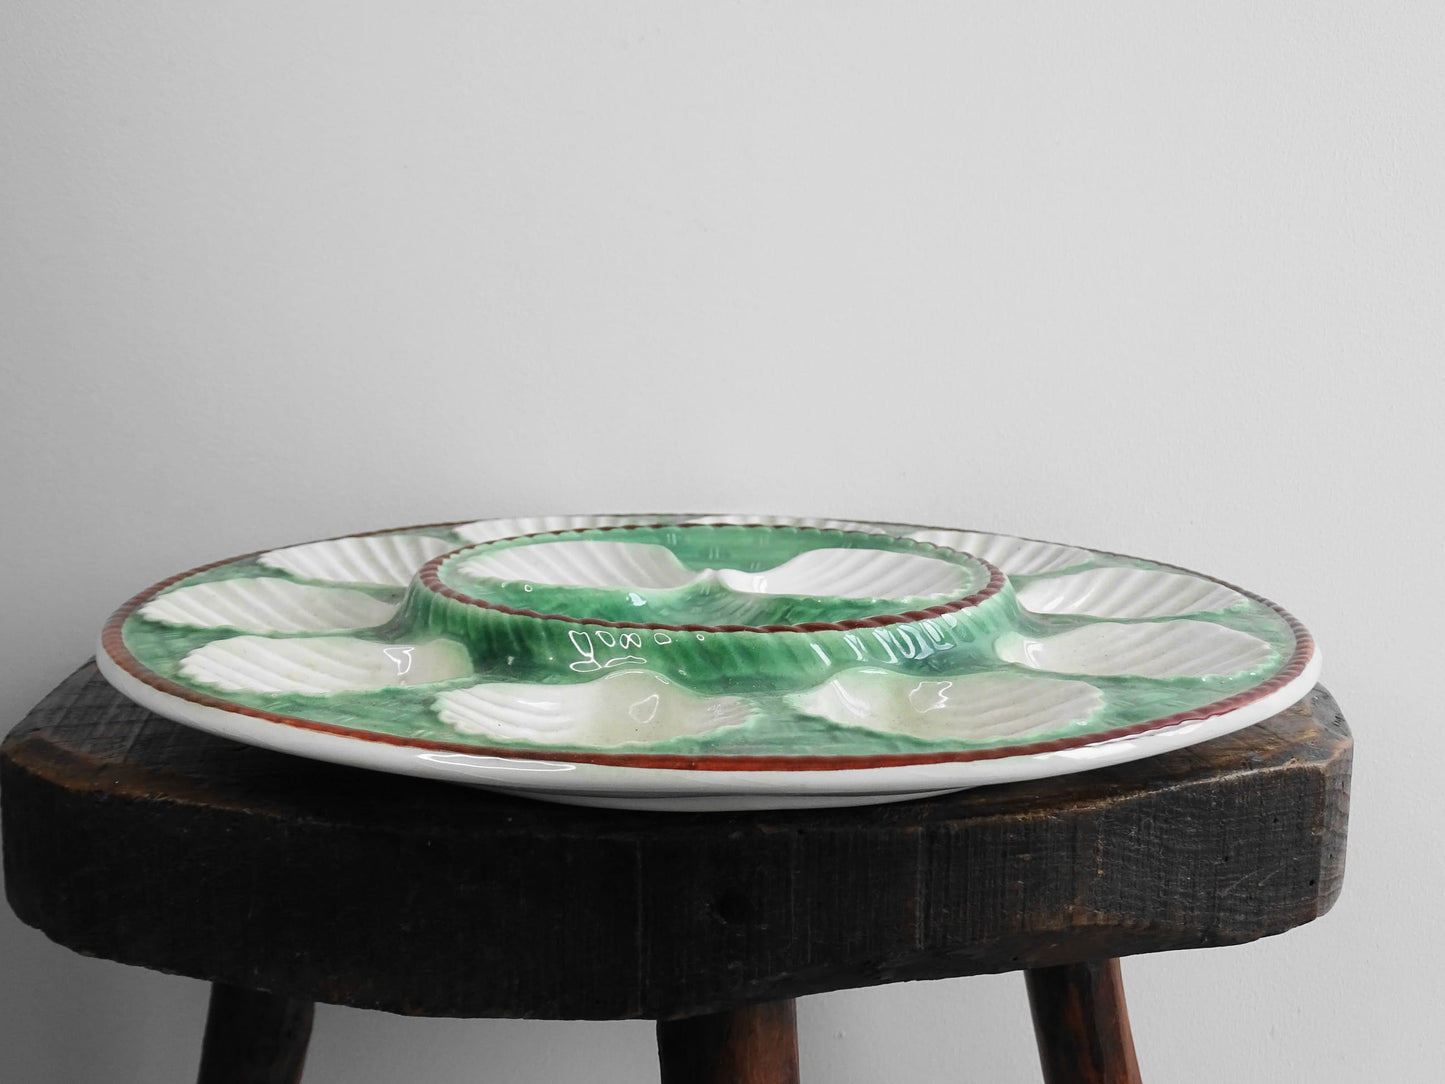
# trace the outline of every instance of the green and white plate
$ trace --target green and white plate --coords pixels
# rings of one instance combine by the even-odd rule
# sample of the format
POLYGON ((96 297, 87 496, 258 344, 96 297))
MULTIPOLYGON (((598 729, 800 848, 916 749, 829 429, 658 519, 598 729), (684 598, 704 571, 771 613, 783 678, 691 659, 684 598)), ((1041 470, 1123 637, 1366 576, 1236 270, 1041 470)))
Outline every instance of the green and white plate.
POLYGON ((316 759, 459 782, 560 802, 628 808, 719 810, 865 804, 921 797, 979 785, 1059 775, 1136 759, 1203 741, 1262 720, 1302 698, 1318 679, 1319 656, 1303 626, 1273 603, 1209 577, 1147 560, 997 534, 883 523, 767 516, 634 515, 496 519, 391 530, 295 545, 219 562, 165 580, 129 600, 104 627, 98 663, 119 691, 163 716, 237 740, 316 759))

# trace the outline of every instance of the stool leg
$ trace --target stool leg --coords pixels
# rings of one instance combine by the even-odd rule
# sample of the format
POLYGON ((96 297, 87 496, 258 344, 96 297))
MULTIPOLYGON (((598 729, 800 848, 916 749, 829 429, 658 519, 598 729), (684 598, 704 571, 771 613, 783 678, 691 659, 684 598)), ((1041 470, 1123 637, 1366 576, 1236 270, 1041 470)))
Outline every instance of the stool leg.
POLYGON ((299 1001, 215 982, 212 987, 197 1084, 299 1084, 313 1021, 314 1003, 299 1001))
POLYGON ((726 1012, 657 1023, 657 1038, 662 1084, 799 1084, 795 1002, 790 1000, 747 1006, 726 1012))
POLYGON ((1045 1084, 1140 1084, 1140 1076, 1127 1013, 1118 959, 1111 959, 1027 970, 1025 974, 1045 1084))

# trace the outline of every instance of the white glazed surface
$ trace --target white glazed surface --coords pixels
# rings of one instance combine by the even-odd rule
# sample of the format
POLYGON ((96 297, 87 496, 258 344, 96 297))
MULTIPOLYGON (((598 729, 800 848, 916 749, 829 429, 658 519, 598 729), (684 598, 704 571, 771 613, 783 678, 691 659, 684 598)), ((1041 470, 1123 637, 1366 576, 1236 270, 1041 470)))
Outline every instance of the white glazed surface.
POLYGON ((406 585, 421 565, 453 548, 453 544, 443 539, 419 535, 382 535, 372 536, 362 535, 302 544, 269 551, 258 558, 260 563, 307 579, 341 583, 369 584, 400 587, 406 585))
POLYGON ((1034 580, 1018 590, 1020 604, 1037 613, 1078 614, 1117 619, 1144 619, 1224 610, 1245 601, 1243 595, 1223 585, 1187 574, 1145 569, 1106 567, 1034 580))
POLYGON ((1247 633, 1202 621, 1181 620, 1142 624, 1100 623, 1037 639, 1011 635, 997 646, 1001 659, 1031 668, 1065 674, 1124 675, 1161 679, 1242 673, 1268 662, 1273 652, 1267 643, 1247 633))
POLYGON ((320 695, 434 683, 459 678, 471 672, 471 661, 463 645, 439 638, 414 645, 384 645, 366 640, 338 636, 279 639, 249 635, 214 641, 190 652, 181 663, 182 672, 189 678, 221 690, 320 695))
MULTIPOLYGON (((1229 732, 1267 717, 1303 696, 1318 678, 1319 654, 1311 653, 1300 674, 1267 694, 1216 714, 1066 748, 1051 747, 972 758, 875 766, 865 756, 846 766, 813 770, 698 770, 588 761, 559 753, 556 760, 418 747, 260 717, 244 709, 227 710, 164 691, 134 677, 101 651, 101 670, 127 695, 169 718, 268 748, 371 768, 473 784, 562 802, 653 809, 781 808, 894 801, 984 784, 1048 776, 1133 760, 1229 732)), ((1099 689, 1068 674, 1171 678, 1247 672, 1271 659, 1271 645, 1245 633, 1203 619, 1101 621, 1045 637, 1012 634, 998 645, 1002 662, 1060 677, 998 671, 935 682, 858 669, 791 698, 795 707, 845 727, 858 726, 928 739, 940 733, 1026 742, 1033 732, 1056 736, 1087 720, 1099 703, 1099 689)), ((567 688, 498 683, 440 691, 432 710, 459 734, 615 747, 740 725, 749 717, 745 702, 729 696, 702 697, 652 674, 623 672, 567 688)), ((473 672, 464 647, 441 638, 410 645, 381 644, 363 637, 243 635, 212 641, 184 656, 184 675, 215 689, 316 695, 453 681, 473 672)), ((1181 606, 1221 605, 1241 596, 1205 578, 1171 572, 1141 577, 1067 572, 1094 555, 1075 547, 969 532, 838 521, 738 515, 679 519, 828 526, 893 533, 954 548, 967 545, 1049 589, 1031 593, 1038 606, 1087 607, 1103 597, 1116 610, 1144 615, 1181 606)), ((381 535, 344 538, 269 551, 259 561, 335 591, 350 583, 397 587, 452 543, 426 535, 381 535)), ((542 530, 657 522, 657 516, 570 517, 474 522, 454 532, 465 538, 503 538, 542 530)), ((944 562, 922 558, 864 571, 869 593, 896 581, 898 590, 919 590, 944 562)), ((754 590, 799 589, 817 572, 796 559, 766 573, 738 574, 754 590)), ((611 553, 664 579, 672 573, 648 545, 611 553)), ((194 613, 193 599, 177 589, 150 602, 170 614, 194 613)), ((841 556, 825 550, 808 560, 829 566, 841 556)), ((226 599, 243 588, 223 588, 215 597, 226 599)))
POLYGON ((685 734, 698 734, 745 722, 751 710, 745 700, 731 696, 699 696, 660 676, 646 671, 623 670, 578 685, 558 685, 493 682, 439 694, 436 709, 439 717, 462 733, 486 735, 505 740, 564 743, 587 742, 609 746, 659 741, 685 734))
POLYGON ((1046 678, 1024 678, 1008 672, 970 675, 956 678, 932 680, 875 669, 858 669, 847 672, 812 691, 788 698, 800 709, 838 723, 932 738, 961 734, 971 737, 1022 737, 1035 732, 1048 732, 1085 721, 1104 702, 1100 689, 1085 682, 1046 678))
POLYGON ((483 554, 463 562, 458 571, 464 576, 571 586, 603 588, 676 589, 696 581, 700 574, 685 568, 665 546, 641 543, 582 540, 567 542, 545 542, 483 554))
POLYGON ((397 607, 359 591, 295 582, 279 578, 261 577, 215 581, 177 588, 147 602, 138 612, 143 616, 166 624, 202 628, 234 628, 245 632, 276 633, 347 630, 374 627, 390 619, 397 607))
POLYGON ((922 529, 907 532, 905 536, 974 555, 1000 568, 1008 575, 1031 575, 1056 571, 1083 563, 1091 557, 1089 551, 1077 547, 1004 535, 946 529, 922 529))
POLYGON ((472 577, 593 588, 677 589, 714 578, 735 592, 753 594, 824 595, 848 598, 907 598, 946 594, 959 590, 969 581, 966 571, 954 564, 924 555, 877 550, 829 548, 807 551, 773 568, 753 573, 727 567, 700 571, 688 570, 665 546, 643 543, 580 540, 536 543, 472 557, 460 564, 459 573, 472 577))

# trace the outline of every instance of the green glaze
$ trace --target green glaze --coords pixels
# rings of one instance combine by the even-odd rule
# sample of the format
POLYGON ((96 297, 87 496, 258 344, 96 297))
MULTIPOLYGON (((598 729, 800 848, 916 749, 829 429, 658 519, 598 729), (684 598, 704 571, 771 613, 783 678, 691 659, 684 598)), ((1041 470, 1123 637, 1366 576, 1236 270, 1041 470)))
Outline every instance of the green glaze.
POLYGON ((415 640, 414 629, 459 640, 470 647, 480 675, 501 681, 565 681, 568 673, 583 677, 621 666, 649 669, 677 679, 695 691, 713 693, 791 691, 812 685, 845 667, 859 665, 881 666, 919 673, 944 673, 984 662, 993 641, 1012 626, 1018 610, 1010 592, 1003 592, 969 611, 901 624, 844 631, 792 632, 700 632, 620 628, 567 621, 544 620, 478 608, 415 589, 409 594, 399 625, 385 634, 393 641, 415 640))
MULTIPOLYGON (((384 634, 394 640, 440 635, 468 644, 480 674, 513 681, 550 681, 567 674, 584 676, 623 666, 648 669, 677 679, 695 691, 713 693, 792 691, 815 684, 846 666, 871 665, 935 674, 986 660, 993 641, 1016 625, 1019 610, 1010 586, 980 604, 931 618, 846 630, 765 632, 721 630, 712 625, 716 617, 751 618, 726 624, 766 625, 847 621, 909 611, 948 600, 938 597, 899 600, 740 595, 714 582, 681 589, 643 592, 471 579, 459 571, 477 553, 536 543, 523 539, 475 546, 443 558, 437 574, 442 583, 474 599, 594 621, 539 618, 508 613, 447 597, 414 581, 396 621, 384 634), (704 630, 609 627, 596 621, 704 625, 704 630)), ((673 527, 625 532, 625 541, 665 545, 691 570, 723 566, 748 571, 771 568, 807 550, 827 548, 885 550, 945 559, 967 573, 959 598, 988 585, 990 569, 973 559, 921 543, 878 535, 787 528, 673 527)), ((558 537, 582 541, 615 541, 622 532, 578 531, 558 537)))
MULTIPOLYGON (((443 635, 468 647, 477 672, 455 682, 318 696, 216 690, 185 678, 180 665, 189 651, 236 635, 229 630, 170 627, 130 614, 121 628, 125 645, 143 667, 168 680, 243 706, 377 734, 478 746, 584 751, 595 747, 571 744, 545 745, 460 733, 440 720, 431 707, 438 692, 494 681, 557 683, 586 682, 625 666, 653 670, 700 694, 742 695, 754 709, 745 725, 626 748, 630 751, 703 755, 831 754, 861 755, 979 749, 1019 744, 1018 738, 930 740, 842 725, 797 712, 784 698, 854 666, 880 667, 931 678, 995 670, 1031 673, 998 660, 991 647, 1005 631, 1044 637, 1091 622, 1087 617, 1031 614, 1019 608, 1013 588, 1040 577, 1015 576, 1001 591, 978 606, 924 620, 871 628, 814 632, 689 632, 625 628, 514 615, 459 602, 423 588, 354 587, 401 607, 389 625, 349 634, 381 644, 406 644, 443 635)), ((1270 661, 1250 672, 1197 678, 1086 677, 1104 693, 1104 705, 1087 719, 1049 734, 1030 734, 1027 742, 1104 732, 1198 708, 1256 686, 1277 671, 1295 650, 1295 635, 1283 617, 1266 605, 1248 600, 1224 612, 1163 619, 1208 621, 1254 635, 1274 649, 1270 661)), ((735 567, 750 571, 769 568, 808 548, 849 546, 935 553, 921 544, 889 537, 777 528, 754 549, 738 551, 738 527, 651 532, 575 532, 576 537, 666 543, 687 568, 735 567)), ((463 557, 479 548, 454 535, 459 552, 441 560, 443 582, 460 591, 481 592, 506 606, 520 593, 529 599, 517 608, 580 607, 605 620, 638 620, 620 615, 645 608, 650 619, 709 611, 720 599, 689 596, 689 590, 651 593, 640 608, 625 593, 561 587, 523 592, 518 584, 481 583, 451 574, 463 557)), ((763 617, 839 621, 909 608, 894 601, 783 597, 758 599, 763 617)), ((287 575, 244 558, 177 581, 176 587, 222 579, 287 575)), ((1111 565, 1145 569, 1165 569, 1149 561, 1099 555, 1067 572, 1111 565)), ((446 536, 444 528, 419 533, 446 536)))

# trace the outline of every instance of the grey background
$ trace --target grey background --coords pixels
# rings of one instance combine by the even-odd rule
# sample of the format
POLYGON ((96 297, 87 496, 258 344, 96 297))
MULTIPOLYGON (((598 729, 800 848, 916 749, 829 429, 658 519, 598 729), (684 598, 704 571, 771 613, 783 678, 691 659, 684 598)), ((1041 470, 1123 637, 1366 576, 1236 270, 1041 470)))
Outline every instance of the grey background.
MULTIPOLYGON (((84 657, 106 613, 136 590, 178 569, 251 549, 411 522, 548 511, 714 509, 938 522, 1076 542, 1192 565, 1280 600, 1313 628, 1359 742, 1348 878, 1336 911, 1314 925, 1254 946, 1128 960, 1125 965, 1141 1062, 1151 1081, 1433 1080, 1440 1059, 1443 735, 1430 691, 1439 671, 1441 453, 1445 14, 1439 5, 1358 3, 1029 5, 826 3, 85 4, 13 2, 0 15, 0 508, 1 714, 7 727, 84 657)), ((201 984, 71 956, 4 913, 0 915, 0 1078, 34 1083, 191 1080, 205 1007, 201 984)), ((884 988, 808 999, 800 1007, 805 1080, 843 1083, 1037 1079, 1022 981, 1008 976, 884 988)), ((655 1080, 650 1025, 414 1020, 322 1007, 308 1082, 655 1080)))

